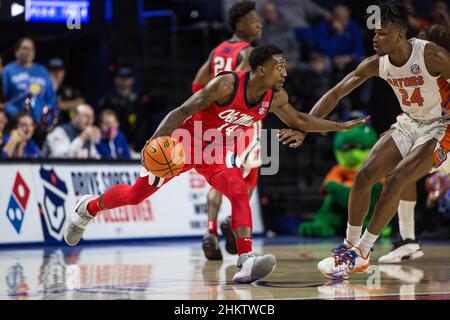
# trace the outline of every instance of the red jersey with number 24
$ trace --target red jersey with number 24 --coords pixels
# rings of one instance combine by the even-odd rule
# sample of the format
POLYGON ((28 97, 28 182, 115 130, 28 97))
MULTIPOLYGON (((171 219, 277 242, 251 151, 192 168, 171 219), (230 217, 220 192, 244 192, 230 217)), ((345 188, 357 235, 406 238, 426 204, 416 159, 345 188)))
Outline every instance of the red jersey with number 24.
POLYGON ((213 78, 218 74, 224 71, 235 71, 238 65, 238 59, 240 51, 245 48, 250 46, 250 43, 245 41, 237 41, 225 40, 215 48, 211 60, 211 78, 213 78))

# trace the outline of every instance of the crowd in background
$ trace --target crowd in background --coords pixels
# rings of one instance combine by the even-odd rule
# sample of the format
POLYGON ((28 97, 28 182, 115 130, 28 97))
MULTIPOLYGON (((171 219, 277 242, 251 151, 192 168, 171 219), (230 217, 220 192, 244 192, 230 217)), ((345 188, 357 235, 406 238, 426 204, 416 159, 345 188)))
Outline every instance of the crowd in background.
POLYGON ((135 143, 139 128, 144 122, 138 122, 139 115, 146 106, 146 96, 138 93, 134 87, 135 78, 133 68, 126 66, 119 66, 114 75, 114 90, 105 94, 95 107, 87 104, 79 90, 65 82, 66 71, 64 61, 59 58, 52 58, 44 65, 35 62, 36 49, 33 40, 29 38, 21 38, 17 43, 14 51, 16 60, 2 67, 2 99, 0 107, 0 148, 2 157, 40 157, 85 159, 89 158, 100 159, 130 159, 139 155, 135 143))
MULTIPOLYGON (((81 91, 65 82, 66 70, 64 60, 53 57, 43 64, 35 63, 36 48, 32 38, 21 38, 14 49, 15 61, 0 62, 2 89, 0 93, 0 157, 28 157, 118 159, 138 158, 143 142, 151 135, 154 128, 149 123, 159 123, 164 114, 152 115, 149 96, 137 89, 135 72, 131 66, 117 66, 114 72, 113 90, 105 93, 95 106, 87 104, 81 91)), ((259 11, 263 19, 263 36, 257 43, 273 43, 283 50, 288 61, 288 79, 286 86, 290 93, 293 105, 307 113, 317 100, 328 90, 354 68, 368 55, 364 43, 364 26, 352 19, 352 12, 348 6, 339 2, 329 11, 310 0, 274 0, 257 2, 259 11)), ((413 13, 410 23, 410 35, 414 36, 423 28, 432 24, 440 24, 450 29, 450 17, 447 1, 435 0, 430 12, 417 12, 411 0, 403 0, 413 13)), ((370 81, 342 102, 343 106, 339 109, 343 114, 356 109, 364 110, 370 98, 370 81)))

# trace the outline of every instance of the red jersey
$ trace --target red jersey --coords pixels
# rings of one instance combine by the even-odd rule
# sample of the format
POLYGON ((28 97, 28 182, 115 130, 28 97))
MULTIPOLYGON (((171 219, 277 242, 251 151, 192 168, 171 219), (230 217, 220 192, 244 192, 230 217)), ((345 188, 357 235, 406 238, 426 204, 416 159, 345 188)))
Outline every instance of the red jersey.
POLYGON ((206 108, 186 120, 182 127, 194 133, 194 122, 201 122, 202 134, 207 130, 212 129, 216 129, 221 132, 223 137, 230 136, 238 129, 245 130, 252 127, 254 123, 263 119, 269 110, 274 93, 269 88, 256 104, 252 105, 247 101, 246 94, 247 83, 249 79, 250 72, 224 72, 224 74, 231 73, 235 78, 235 88, 234 93, 229 102, 222 104, 216 102, 211 104, 206 108))
POLYGON ((226 71, 235 71, 238 65, 238 59, 240 51, 245 48, 250 46, 250 43, 245 41, 236 41, 226 40, 217 46, 214 50, 213 54, 211 58, 211 79, 221 72, 226 71))

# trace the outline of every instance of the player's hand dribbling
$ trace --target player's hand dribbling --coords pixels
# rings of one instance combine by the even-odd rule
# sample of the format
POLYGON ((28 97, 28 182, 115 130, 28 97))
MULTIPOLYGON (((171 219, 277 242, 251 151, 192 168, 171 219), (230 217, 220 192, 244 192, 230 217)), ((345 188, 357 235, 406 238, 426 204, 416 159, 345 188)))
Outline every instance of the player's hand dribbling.
POLYGON ((148 172, 148 168, 147 170, 144 159, 144 153, 146 148, 149 143, 150 143, 151 139, 147 140, 142 149, 140 155, 141 156, 140 159, 142 165, 148 172))
POLYGON ((296 148, 300 146, 303 142, 306 136, 306 133, 293 129, 279 129, 278 132, 279 142, 283 144, 284 145, 289 144, 289 147, 294 148, 296 148))
POLYGON ((370 116, 364 116, 366 117, 359 118, 344 122, 338 123, 337 124, 337 130, 335 131, 344 131, 349 130, 362 124, 366 123, 370 118, 370 116))

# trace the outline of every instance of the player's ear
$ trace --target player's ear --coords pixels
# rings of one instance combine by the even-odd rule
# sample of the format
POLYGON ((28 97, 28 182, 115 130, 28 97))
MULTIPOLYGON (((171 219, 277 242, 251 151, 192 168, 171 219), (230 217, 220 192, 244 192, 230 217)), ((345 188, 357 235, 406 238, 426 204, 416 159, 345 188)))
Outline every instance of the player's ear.
POLYGON ((398 36, 400 40, 402 40, 406 38, 407 36, 407 30, 403 29, 404 28, 399 28, 398 31, 398 36))
POLYGON ((241 20, 243 19, 239 19, 239 20, 236 24, 235 30, 240 31, 242 31, 244 27, 243 26, 243 22, 241 20))
POLYGON ((258 67, 257 65, 256 72, 257 74, 261 76, 264 76, 266 71, 264 66, 260 65, 258 67))

